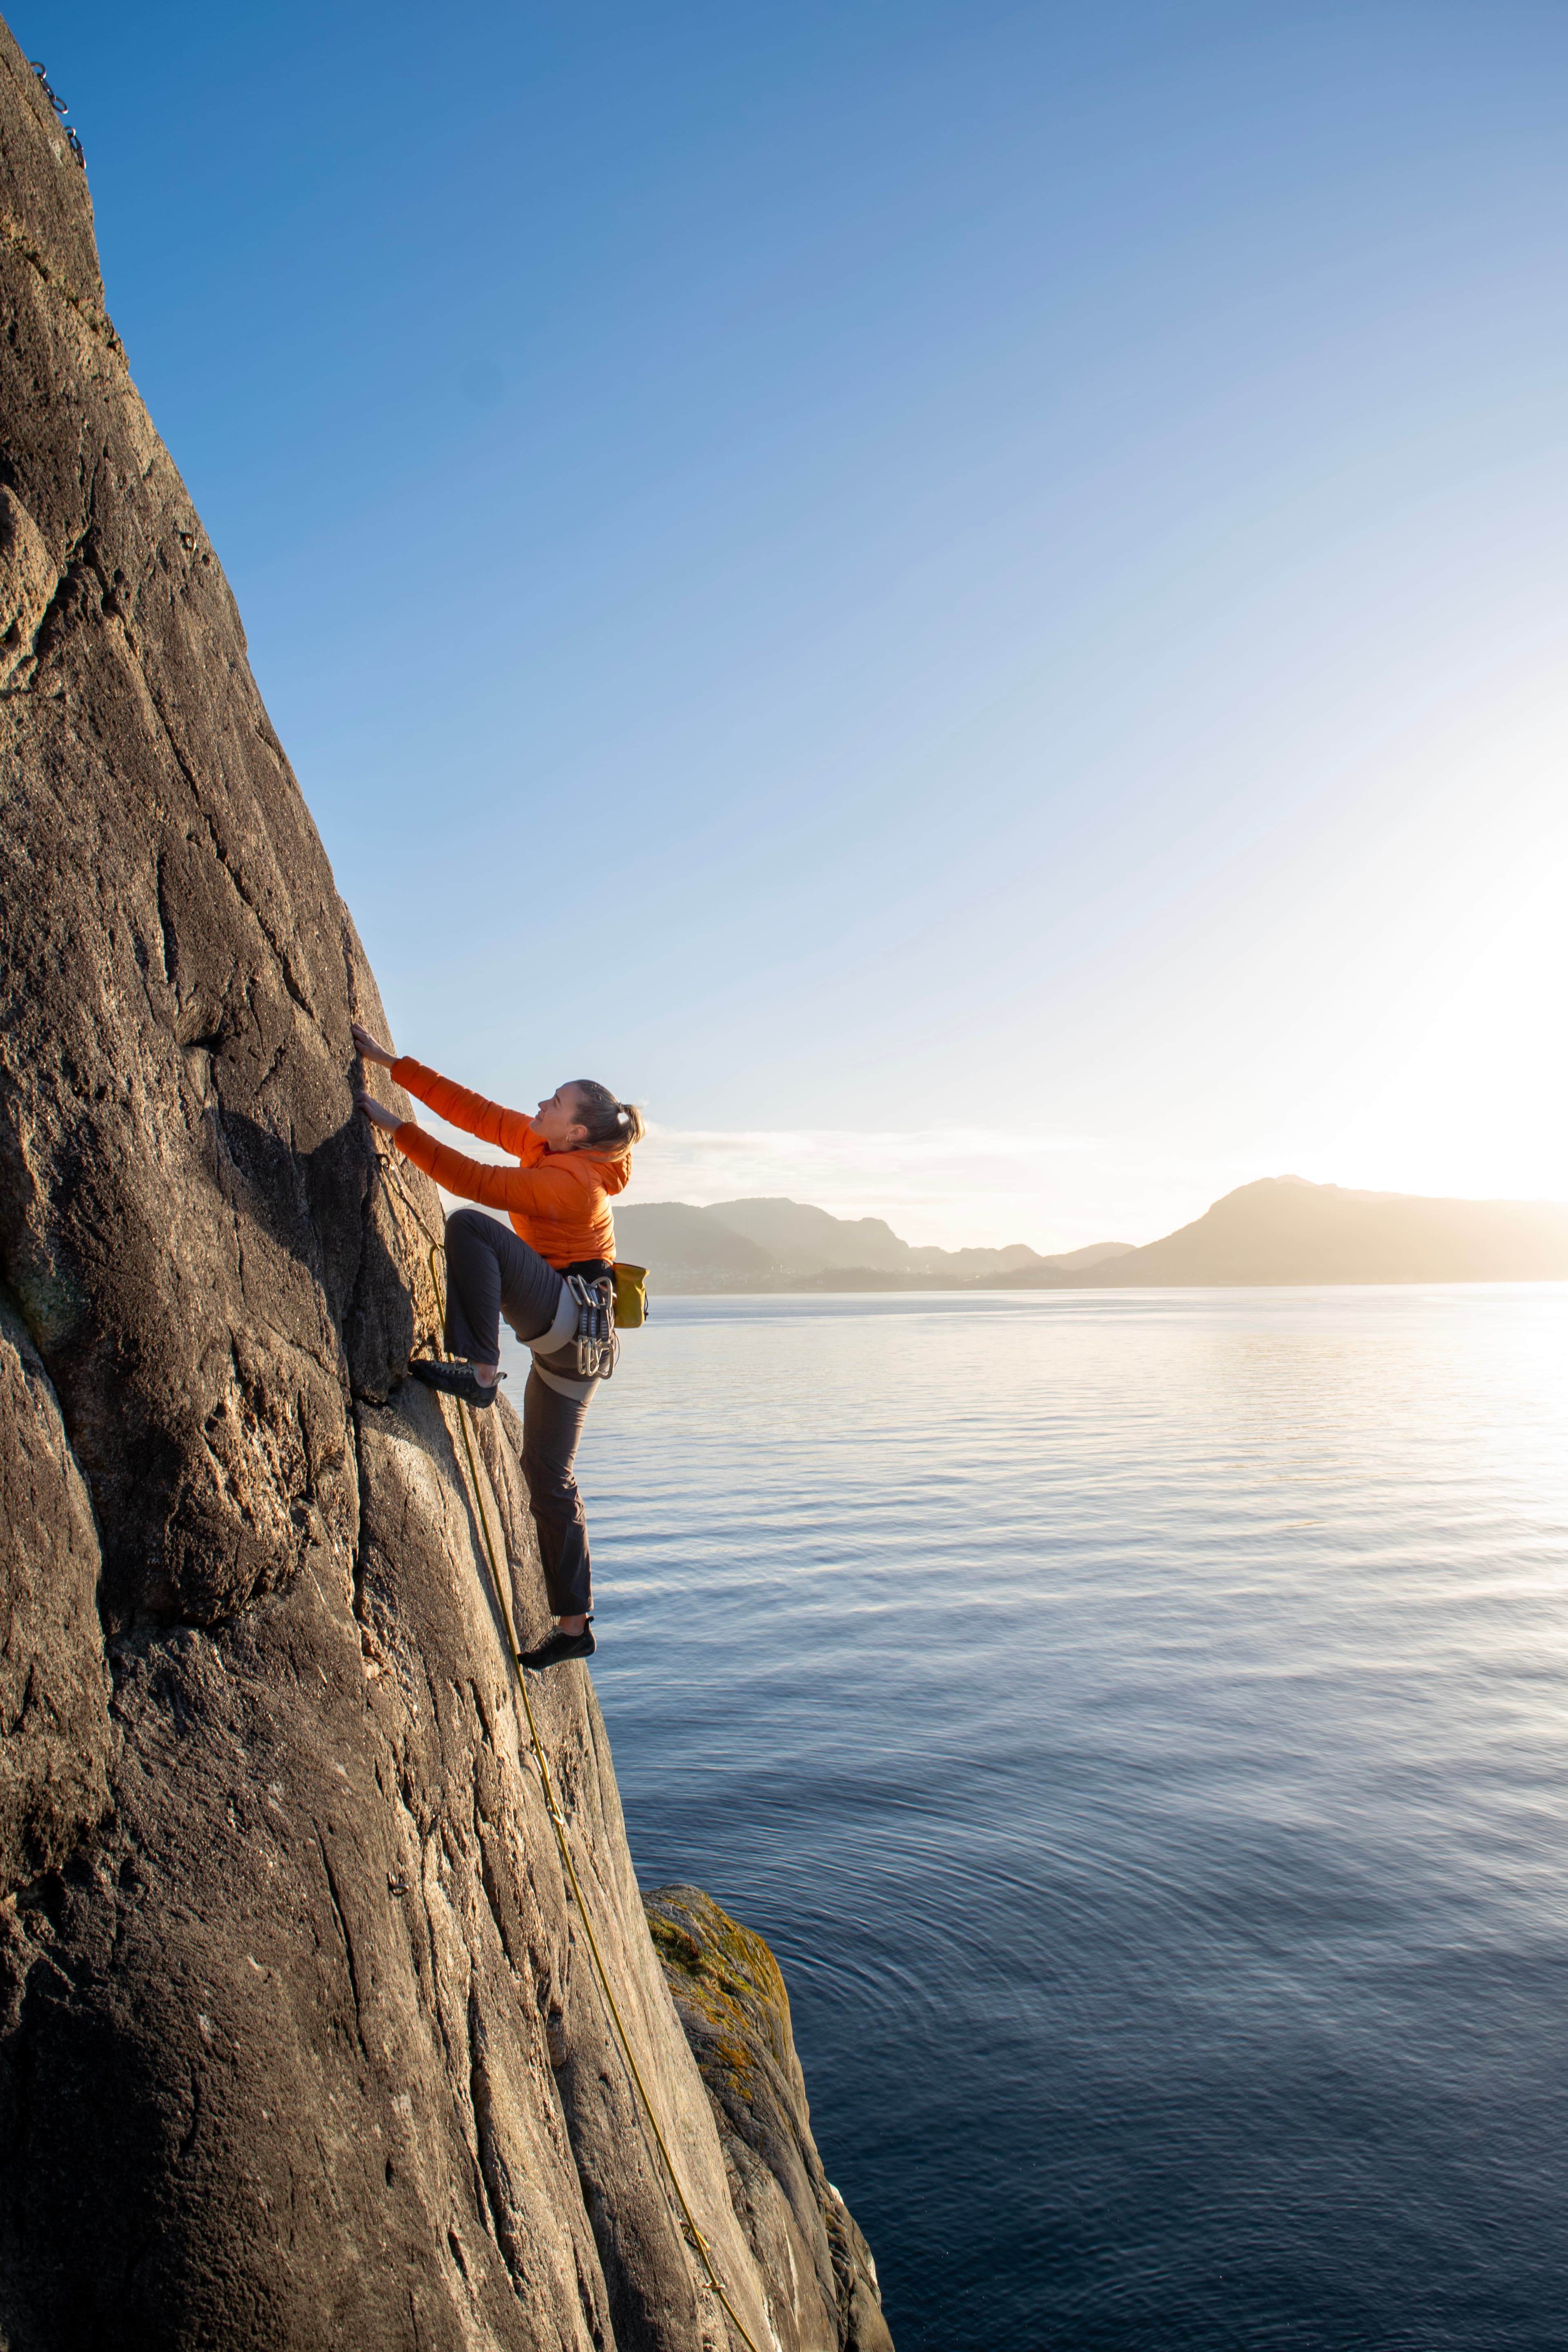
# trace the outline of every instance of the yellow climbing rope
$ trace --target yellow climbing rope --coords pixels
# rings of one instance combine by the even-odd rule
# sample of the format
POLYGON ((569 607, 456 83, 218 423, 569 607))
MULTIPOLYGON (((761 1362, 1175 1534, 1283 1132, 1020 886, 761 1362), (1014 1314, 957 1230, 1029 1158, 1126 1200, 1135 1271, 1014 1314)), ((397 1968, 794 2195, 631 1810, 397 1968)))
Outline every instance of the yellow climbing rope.
MULTIPOLYGON (((473 1503, 500 1610, 515 1678, 522 1700, 531 1742, 560 1856, 581 1919, 605 2006, 639 2098, 646 2121, 680 2209, 686 2236, 701 2261, 711 2289, 749 2352, 760 2350, 729 2299, 706 2240, 696 2222, 635 2055, 585 1904, 567 1840, 565 1820, 559 1807, 533 1711, 512 1622, 506 1580, 502 1575, 491 1538, 473 1448, 468 1405, 457 1401, 473 1503)), ((444 1322, 444 1297, 436 1261, 439 1244, 431 1243, 428 1265, 439 1312, 444 1322)), ((429 1232, 415 1213, 426 1239, 429 1232)))

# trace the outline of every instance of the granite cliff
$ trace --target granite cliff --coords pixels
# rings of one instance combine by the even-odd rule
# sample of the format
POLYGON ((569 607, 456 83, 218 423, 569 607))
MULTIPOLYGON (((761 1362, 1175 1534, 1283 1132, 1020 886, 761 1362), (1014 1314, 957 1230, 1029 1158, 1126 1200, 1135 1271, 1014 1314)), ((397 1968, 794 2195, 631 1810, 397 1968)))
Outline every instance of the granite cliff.
MULTIPOLYGON (((402 1377, 437 1312, 425 1252, 439 1209, 421 1178, 392 1184, 350 1102, 352 1017, 384 1025, 374 979, 247 665, 243 628, 214 551, 137 394, 104 303, 85 176, 26 59, 0 27, 0 1350, 5 1633, 0 1668, 0 2339, 15 2352, 77 2347, 637 2347, 708 2352, 741 2343, 682 2225, 593 1979, 521 1718, 479 1520, 499 1534, 522 1637, 548 1622, 508 1408, 482 1419, 478 1483, 468 1479, 452 1411, 402 1377)), ((540 1685, 540 1731, 594 1926, 676 2165, 740 2326, 758 2347, 842 2352, 888 2344, 865 2248, 819 2176, 784 2023, 746 2141, 711 2061, 705 2084, 648 1936, 592 1684, 573 1666, 540 1685)))

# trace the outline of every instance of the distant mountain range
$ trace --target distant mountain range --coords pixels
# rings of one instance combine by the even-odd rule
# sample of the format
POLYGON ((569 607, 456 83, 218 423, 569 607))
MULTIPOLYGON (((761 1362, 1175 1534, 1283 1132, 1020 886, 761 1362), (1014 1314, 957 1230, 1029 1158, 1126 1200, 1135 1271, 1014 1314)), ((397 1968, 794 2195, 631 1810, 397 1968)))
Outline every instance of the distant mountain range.
POLYGON ((678 1202, 616 1206, 617 1247, 624 1257, 648 1265, 654 1288, 668 1292, 711 1292, 800 1288, 967 1287, 983 1279, 1064 1275, 1129 1250, 1132 1245, 1108 1242, 1056 1257, 1044 1257, 1025 1244, 950 1251, 904 1243, 880 1218, 839 1219, 816 1207, 784 1198, 752 1198, 699 1208, 678 1202))
POLYGON ((1100 1286, 1337 1284, 1540 1280, 1568 1278, 1568 1205, 1546 1202, 1477 1202, 1348 1190, 1288 1176, 1244 1185, 1215 1203, 1203 1217, 1160 1240, 1120 1256, 1094 1277, 1100 1286))
POLYGON ((617 1247, 624 1257, 648 1265, 652 1289, 668 1294, 814 1290, 992 1289, 1568 1279, 1568 1206, 1545 1202, 1470 1202, 1352 1191, 1288 1176, 1254 1182, 1226 1195, 1192 1223, 1144 1247, 1110 1241, 1045 1257, 1025 1244, 947 1251, 907 1244, 880 1219, 845 1220, 788 1199, 746 1199, 698 1208, 679 1202, 635 1205, 616 1209, 617 1247))

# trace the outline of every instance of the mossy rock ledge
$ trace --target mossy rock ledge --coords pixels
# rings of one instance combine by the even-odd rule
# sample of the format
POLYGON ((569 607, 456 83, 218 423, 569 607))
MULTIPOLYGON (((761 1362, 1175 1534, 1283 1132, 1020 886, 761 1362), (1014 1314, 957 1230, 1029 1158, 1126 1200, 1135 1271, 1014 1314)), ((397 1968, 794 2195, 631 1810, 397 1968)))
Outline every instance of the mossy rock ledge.
POLYGON ((805 2080, 794 2043, 787 1991, 769 1945, 698 1887, 676 1884, 643 1893, 648 1925, 675 2005, 712 2105, 736 2212, 764 2275, 793 2282, 792 2308, 769 2314, 788 2352, 826 2337, 843 2352, 892 2352, 874 2261, 866 2240, 826 2173, 812 2134, 805 2080))
MULTIPOLYGON (((249 667, 240 619, 211 542, 138 394, 105 308, 87 177, 27 60, 0 25, 0 2346, 34 2352, 741 2352, 650 2146, 566 1885, 490 1586, 480 1521, 492 1531, 525 1643, 549 1623, 510 1406, 480 1415, 471 1483, 454 1409, 405 1377, 437 1311, 426 1260, 440 1202, 412 1171, 395 1187, 352 1103, 353 1017, 385 1032, 375 982, 249 667)), ((761 2352, 833 2352, 844 2340, 833 2312, 789 2334, 796 2281, 768 2267, 731 2200, 734 2169, 646 1927, 602 1718, 583 1667, 544 1676, 534 1706, 586 1907, 673 2158, 740 2324, 761 2352)), ((441 451, 417 453, 418 495, 440 496, 441 451)), ((175 121, 146 132, 187 143, 199 202, 199 142, 175 121)))

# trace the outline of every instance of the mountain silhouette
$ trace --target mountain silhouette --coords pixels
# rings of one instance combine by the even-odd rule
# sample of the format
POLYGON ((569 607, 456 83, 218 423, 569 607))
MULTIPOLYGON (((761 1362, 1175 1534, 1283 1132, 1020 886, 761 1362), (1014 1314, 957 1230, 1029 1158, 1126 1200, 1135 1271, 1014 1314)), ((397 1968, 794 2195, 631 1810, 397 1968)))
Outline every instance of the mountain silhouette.
POLYGON ((1201 1218, 1142 1247, 1110 1241, 1051 1256, 1023 1244, 949 1251, 905 1244, 881 1218, 839 1219, 819 1208, 784 1198, 740 1200, 700 1208, 683 1203, 635 1204, 616 1212, 621 1255, 648 1266, 654 1290, 678 1294, 784 1290, 1001 1289, 1498 1281, 1568 1279, 1568 1206, 1546 1202, 1469 1201, 1353 1190, 1284 1175, 1246 1184, 1212 1204, 1201 1218))

